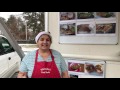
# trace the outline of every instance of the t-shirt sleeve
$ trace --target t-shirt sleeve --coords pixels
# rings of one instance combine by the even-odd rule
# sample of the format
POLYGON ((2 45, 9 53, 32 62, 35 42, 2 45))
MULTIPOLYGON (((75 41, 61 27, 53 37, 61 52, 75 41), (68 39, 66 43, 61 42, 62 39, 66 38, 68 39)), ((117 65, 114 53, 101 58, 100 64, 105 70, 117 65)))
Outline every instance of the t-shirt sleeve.
POLYGON ((23 72, 27 72, 28 71, 26 62, 28 58, 28 56, 25 56, 22 60, 20 66, 19 71, 23 72))
POLYGON ((63 72, 68 70, 67 65, 65 61, 65 60, 61 54, 60 53, 60 57, 61 61, 60 59, 61 63, 61 71, 63 72))

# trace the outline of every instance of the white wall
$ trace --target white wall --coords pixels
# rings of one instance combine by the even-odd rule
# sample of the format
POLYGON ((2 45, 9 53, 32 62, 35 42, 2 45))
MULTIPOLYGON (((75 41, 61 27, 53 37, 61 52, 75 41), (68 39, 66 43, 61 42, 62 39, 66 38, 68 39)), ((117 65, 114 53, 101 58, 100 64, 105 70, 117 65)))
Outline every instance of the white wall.
MULTIPOLYGON (((50 33, 51 31, 53 42, 51 48, 55 49, 61 52, 63 56, 68 57, 75 57, 79 58, 92 59, 96 59, 105 60, 109 62, 110 62, 110 61, 114 63, 110 63, 112 64, 107 63, 106 71, 106 75, 107 79, 109 77, 117 78, 115 77, 120 77, 120 73, 119 70, 120 72, 119 68, 120 70, 120 65, 118 61, 120 61, 120 39, 119 40, 118 44, 116 45, 88 45, 72 44, 60 44, 58 43, 59 39, 59 17, 58 19, 59 12, 49 12, 48 17, 49 17, 48 20, 49 18, 48 22, 49 20, 48 26, 50 33)), ((118 20, 118 24, 119 26, 120 24, 120 12, 119 14, 118 20)), ((119 34, 120 34, 120 29, 118 25, 119 34)), ((120 38, 120 36, 118 37, 120 38)))
POLYGON ((107 63, 106 66, 106 77, 109 78, 120 78, 120 62, 109 61, 105 62, 107 63))

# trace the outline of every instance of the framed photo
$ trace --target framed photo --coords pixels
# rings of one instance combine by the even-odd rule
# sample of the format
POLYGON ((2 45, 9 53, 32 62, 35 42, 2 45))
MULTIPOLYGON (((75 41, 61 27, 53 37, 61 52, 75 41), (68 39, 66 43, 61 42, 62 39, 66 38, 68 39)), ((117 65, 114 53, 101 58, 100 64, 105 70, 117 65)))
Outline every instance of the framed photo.
POLYGON ((112 18, 116 17, 116 13, 114 12, 96 12, 95 14, 95 18, 112 18))
POLYGON ((94 14, 94 12, 77 12, 77 19, 90 19, 95 17, 94 14))
POLYGON ((68 36, 75 35, 75 30, 76 32, 75 27, 75 23, 67 23, 65 24, 60 24, 60 36, 68 36))
POLYGON ((68 20, 72 20, 76 19, 76 13, 74 12, 60 12, 60 19, 61 21, 68 20))

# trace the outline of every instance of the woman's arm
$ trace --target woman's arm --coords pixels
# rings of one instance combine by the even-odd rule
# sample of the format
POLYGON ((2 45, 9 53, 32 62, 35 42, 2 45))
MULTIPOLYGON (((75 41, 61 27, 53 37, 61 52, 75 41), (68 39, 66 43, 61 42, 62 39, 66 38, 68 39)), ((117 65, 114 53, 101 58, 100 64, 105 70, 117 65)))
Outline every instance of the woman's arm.
POLYGON ((27 78, 27 72, 19 72, 17 76, 17 78, 27 78))
POLYGON ((68 71, 64 71, 63 73, 62 71, 62 78, 70 78, 69 73, 68 75, 68 71))

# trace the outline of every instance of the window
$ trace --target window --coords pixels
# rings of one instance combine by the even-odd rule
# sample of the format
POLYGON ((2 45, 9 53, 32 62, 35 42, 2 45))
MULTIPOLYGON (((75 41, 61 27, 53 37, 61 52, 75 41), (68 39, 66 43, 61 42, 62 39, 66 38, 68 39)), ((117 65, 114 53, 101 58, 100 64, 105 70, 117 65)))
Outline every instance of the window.
POLYGON ((4 54, 10 53, 15 51, 8 41, 8 40, 3 37, 0 37, 0 49, 1 55, 4 54))

